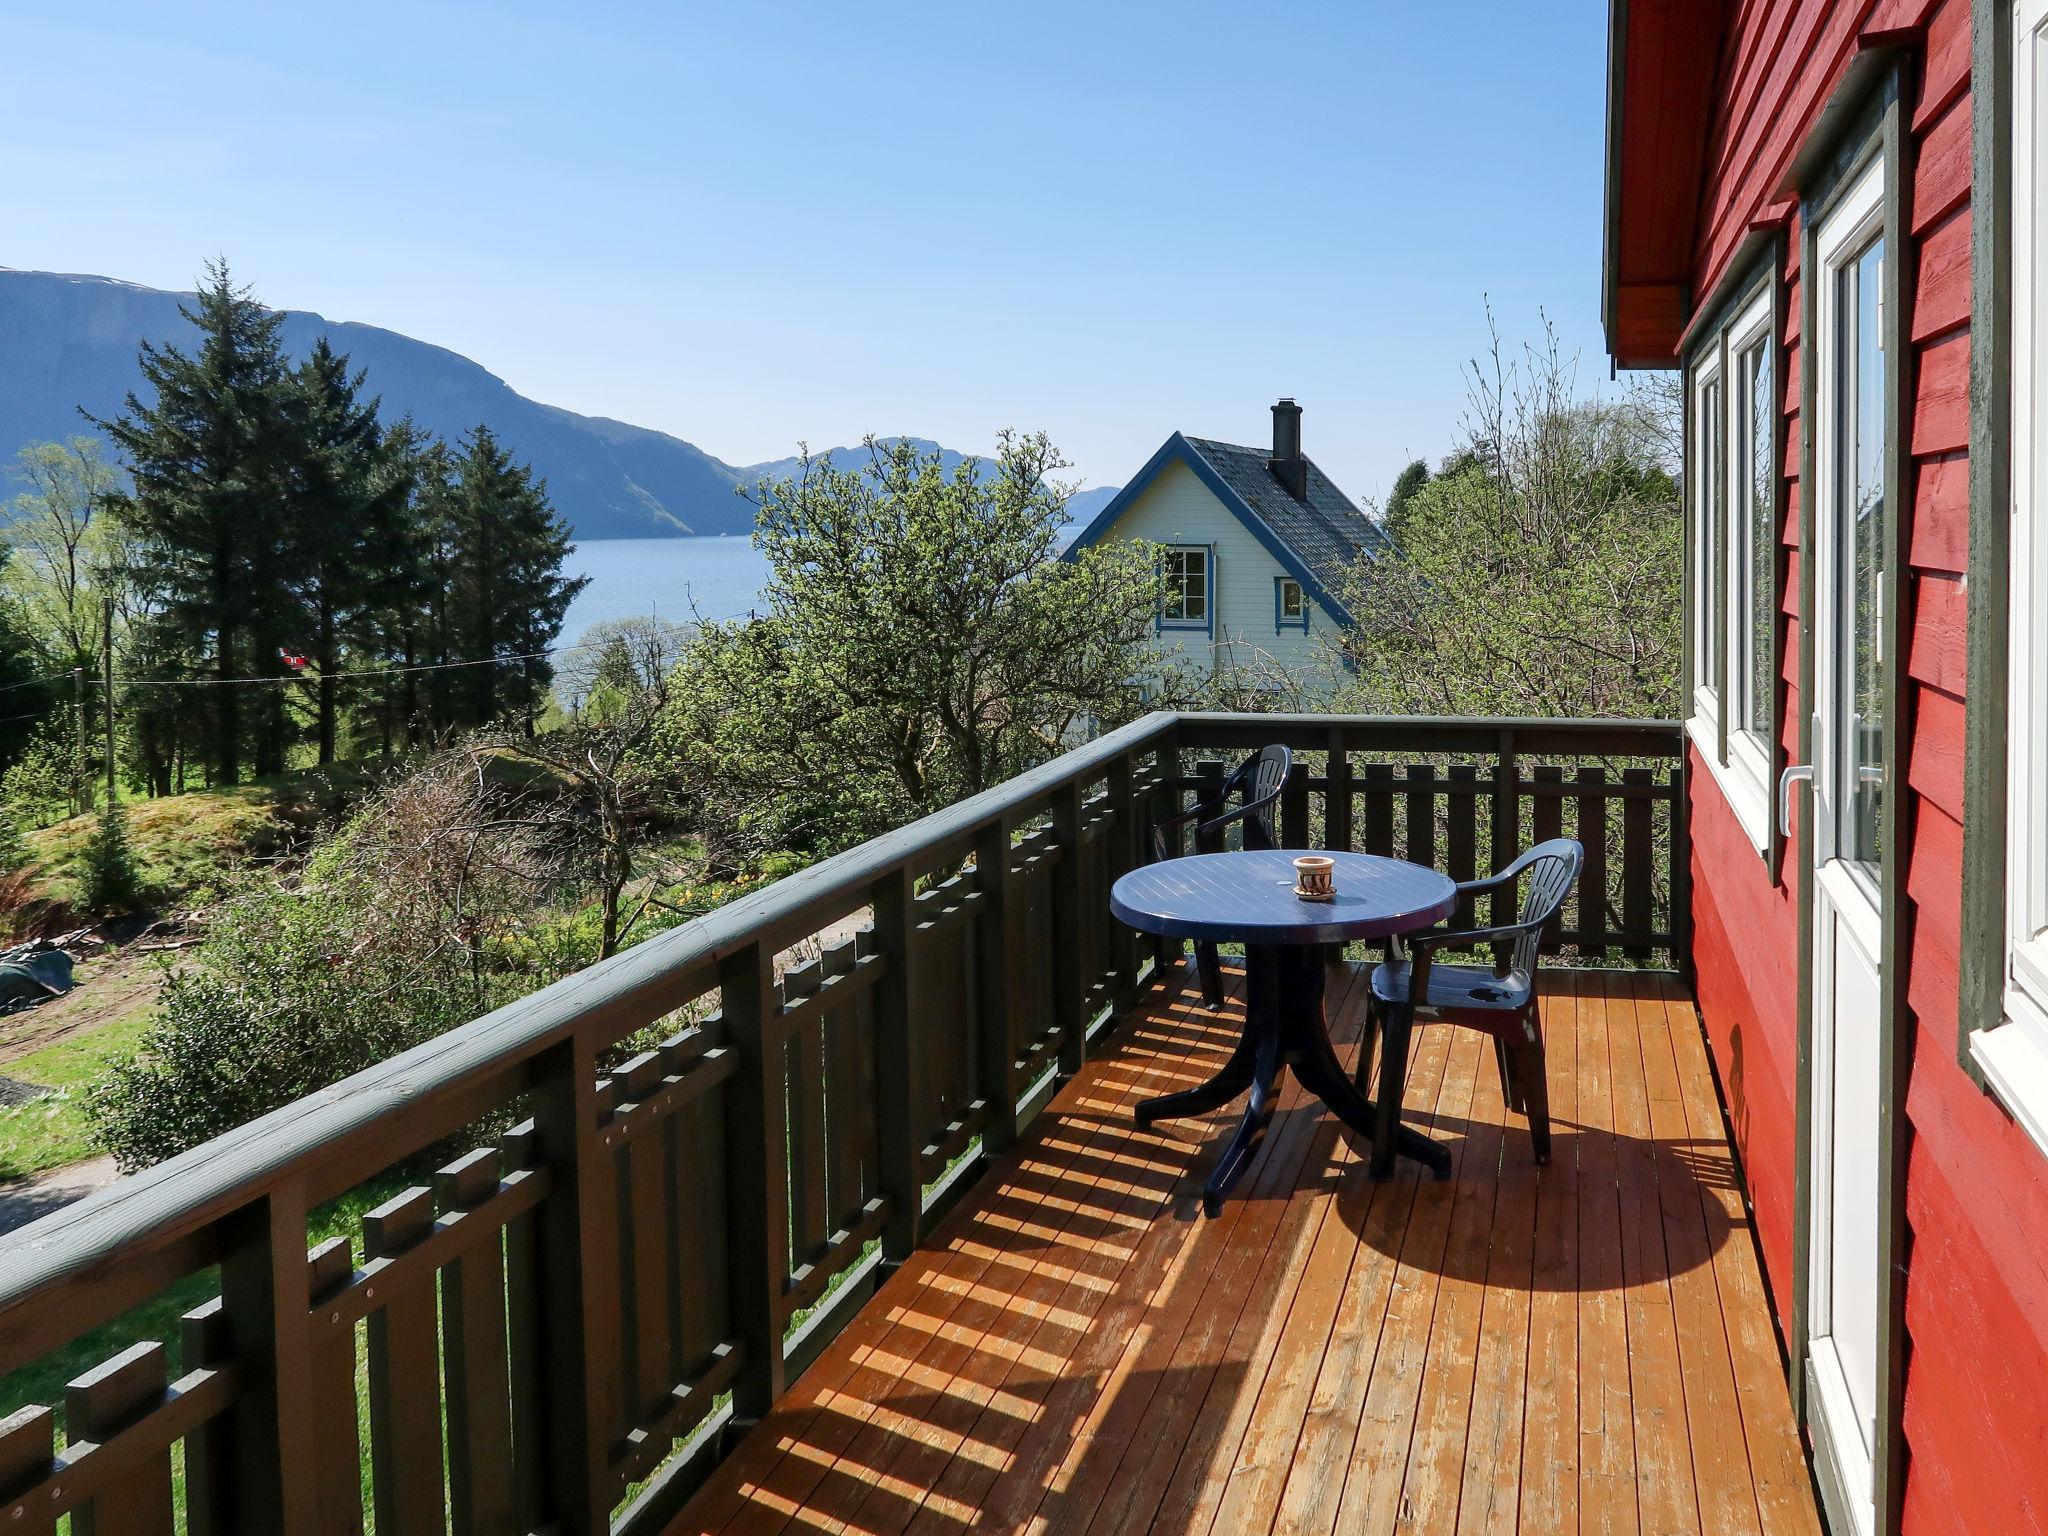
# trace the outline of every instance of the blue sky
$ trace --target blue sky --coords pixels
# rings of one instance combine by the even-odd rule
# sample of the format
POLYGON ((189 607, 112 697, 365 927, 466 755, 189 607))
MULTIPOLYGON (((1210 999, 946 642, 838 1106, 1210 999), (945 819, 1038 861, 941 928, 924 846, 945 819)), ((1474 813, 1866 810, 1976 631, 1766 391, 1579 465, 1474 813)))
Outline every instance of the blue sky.
POLYGON ((1460 364, 1484 344, 1483 294, 1517 342, 1552 315, 1590 388, 1606 377, 1597 334, 1605 7, 1597 4, 1045 4, 654 4, 234 6, 117 1, 10 9, 0 59, 0 171, 10 192, 0 265, 99 273, 179 288, 217 251, 269 302, 386 326, 464 352, 541 401, 672 431, 735 463, 897 431, 977 450, 1003 425, 1049 430, 1089 483, 1121 483, 1171 430, 1261 442, 1277 394, 1302 400, 1306 448, 1353 495, 1379 495, 1405 460, 1449 447, 1464 403, 1460 364))

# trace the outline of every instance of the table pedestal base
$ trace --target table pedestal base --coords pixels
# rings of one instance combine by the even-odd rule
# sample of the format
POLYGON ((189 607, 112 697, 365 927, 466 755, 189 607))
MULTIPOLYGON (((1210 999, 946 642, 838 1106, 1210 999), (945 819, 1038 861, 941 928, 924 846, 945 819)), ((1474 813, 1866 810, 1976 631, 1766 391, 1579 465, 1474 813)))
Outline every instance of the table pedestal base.
MULTIPOLYGON (((1198 1087, 1146 1101, 1134 1111, 1138 1124, 1206 1114, 1250 1090, 1245 1116, 1224 1149, 1204 1187, 1203 1204, 1207 1216, 1217 1216, 1223 1200, 1247 1167, 1270 1121, 1282 1068, 1291 1068, 1298 1082, 1355 1132, 1371 1142, 1376 1124, 1376 1106, 1359 1093, 1335 1056, 1329 1040, 1324 1008, 1324 957, 1320 945, 1247 946, 1245 1031, 1232 1055, 1214 1078, 1198 1087)), ((1449 1152, 1411 1128, 1397 1126, 1396 1150, 1427 1165, 1439 1179, 1450 1176, 1449 1152)))

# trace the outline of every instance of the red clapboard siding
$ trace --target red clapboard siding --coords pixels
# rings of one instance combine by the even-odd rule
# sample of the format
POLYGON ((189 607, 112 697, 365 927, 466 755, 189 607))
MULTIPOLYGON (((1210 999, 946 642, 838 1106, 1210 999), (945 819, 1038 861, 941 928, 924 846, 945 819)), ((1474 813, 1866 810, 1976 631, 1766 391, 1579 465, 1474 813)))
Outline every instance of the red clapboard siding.
POLYGON ((1908 642, 1908 674, 1917 680, 1961 698, 1965 692, 1967 655, 1966 596, 1961 579, 1945 573, 1918 572, 1911 583, 1911 631, 1908 642))
POLYGON ((1908 1214, 1917 1224, 1921 1206, 1941 1206, 1968 1230, 1981 1267, 1980 1284, 2027 1301, 2023 1324, 2006 1334, 2017 1347, 2048 1353, 2048 1310, 2037 1303, 2048 1290, 2048 1249, 2039 1238, 2048 1227, 2048 1159, 1992 1098, 1966 1078, 1951 1054, 1932 1061, 1924 1054, 1916 1062, 1906 1107, 1914 1129, 1913 1168, 1924 1176, 1917 1188, 1909 1179, 1908 1214))
POLYGON ((1909 756, 1908 783, 1914 793, 1959 824, 1963 813, 1964 704, 1961 699, 1937 689, 1925 688, 1918 690, 1909 756))
POLYGON ((1967 204, 1931 226, 1919 244, 1915 289, 1911 312, 1911 339, 1918 343, 1969 322, 1971 288, 1971 215, 1967 204))
POLYGON ((1919 350, 1911 450, 1916 457, 1966 449, 1968 442, 1968 381, 1970 346, 1968 330, 1959 330, 1919 350))
POLYGON ((1906 893, 1917 909, 1914 954, 1929 948, 1951 957, 1959 952, 1962 839, 1961 825, 1932 802, 1920 801, 1910 844, 1904 853, 1906 893))
POLYGON ((1908 1482, 1925 1481, 1925 1500, 1908 1500, 1925 1513, 1906 1529, 1946 1533, 2013 1533, 2042 1530, 2048 1506, 2048 1422, 2039 1411, 2040 1382, 2048 1378, 2048 1355, 2031 1336, 2026 1312, 1996 1274, 1986 1275, 1980 1235, 1964 1217, 1972 1188, 1948 1181, 1917 1143, 1908 1163, 1908 1205, 1914 1277, 1905 1301, 1912 1364, 1906 1383, 1905 1426, 1910 1449, 1908 1482))
POLYGON ((1909 562, 1920 569, 1960 574, 1967 569, 1969 522, 1969 462, 1966 452, 1917 461, 1913 469, 1915 478, 1911 516, 1909 562))
POLYGON ((1972 54, 1972 6, 1969 0, 1947 0, 1928 18, 1925 59, 1921 79, 1921 91, 1913 125, 1918 131, 1949 107, 1969 85, 1972 54))
POLYGON ((1912 228, 1917 234, 1942 219, 1969 198, 1971 171, 1971 114, 1967 96, 1951 103, 1919 137, 1912 201, 1912 228))

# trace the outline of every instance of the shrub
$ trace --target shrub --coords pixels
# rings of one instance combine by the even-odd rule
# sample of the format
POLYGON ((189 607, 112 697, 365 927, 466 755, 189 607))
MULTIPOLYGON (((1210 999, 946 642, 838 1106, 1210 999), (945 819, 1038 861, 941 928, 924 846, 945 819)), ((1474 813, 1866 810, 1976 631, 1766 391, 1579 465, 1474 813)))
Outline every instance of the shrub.
POLYGON ((159 1010, 131 1058, 115 1066, 96 1087, 90 1106, 99 1138, 126 1171, 146 1166, 304 1096, 467 1019, 479 996, 460 960, 407 955, 365 933, 365 892, 344 886, 251 890, 220 911, 192 969, 167 973, 159 1010))
POLYGON ((113 1069, 96 1088, 91 1106, 99 1138, 127 1170, 177 1153, 416 1045, 574 968, 578 958, 559 946, 524 943, 536 915, 560 889, 555 830, 518 789, 497 785, 470 754, 457 752, 390 781, 348 825, 314 850, 304 880, 290 887, 267 883, 247 888, 224 904, 188 970, 167 976, 159 1013, 131 1059, 113 1069))

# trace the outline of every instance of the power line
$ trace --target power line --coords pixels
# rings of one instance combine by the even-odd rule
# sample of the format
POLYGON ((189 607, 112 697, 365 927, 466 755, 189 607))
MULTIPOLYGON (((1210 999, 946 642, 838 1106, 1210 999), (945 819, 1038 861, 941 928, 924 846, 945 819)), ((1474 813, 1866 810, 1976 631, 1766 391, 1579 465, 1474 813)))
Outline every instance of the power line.
MULTIPOLYGON (((357 671, 339 671, 329 675, 341 682, 506 664, 550 657, 593 647, 593 642, 579 641, 570 645, 552 647, 538 651, 482 659, 357 671)), ((216 678, 162 679, 128 677, 120 680, 119 687, 159 687, 287 685, 317 681, 321 674, 308 672, 281 676, 256 676, 221 679, 216 678)))

